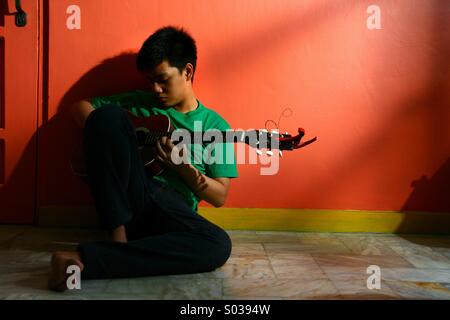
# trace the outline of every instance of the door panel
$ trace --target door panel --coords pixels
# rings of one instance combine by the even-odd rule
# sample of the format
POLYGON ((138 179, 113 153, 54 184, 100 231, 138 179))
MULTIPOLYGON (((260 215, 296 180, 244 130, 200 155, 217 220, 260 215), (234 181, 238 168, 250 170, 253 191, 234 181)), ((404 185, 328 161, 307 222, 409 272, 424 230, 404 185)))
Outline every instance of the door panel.
POLYGON ((29 224, 33 222, 35 211, 36 163, 36 140, 38 93, 38 39, 38 0, 33 0, 22 1, 22 9, 27 13, 27 24, 21 28, 15 25, 15 15, 16 9, 14 0, 0 0, 0 92, 0 223, 6 223, 29 224))

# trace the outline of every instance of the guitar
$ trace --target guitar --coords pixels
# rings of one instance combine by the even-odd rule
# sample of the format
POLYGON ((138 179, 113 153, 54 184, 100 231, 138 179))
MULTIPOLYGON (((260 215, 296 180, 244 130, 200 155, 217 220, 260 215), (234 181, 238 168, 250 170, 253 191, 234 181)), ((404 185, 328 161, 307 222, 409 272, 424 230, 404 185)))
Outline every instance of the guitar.
MULTIPOLYGON (((165 168, 156 158, 154 154, 153 147, 158 139, 164 136, 171 137, 175 130, 172 126, 168 117, 164 115, 155 115, 148 117, 138 117, 125 108, 134 126, 138 142, 138 148, 146 171, 149 176, 160 175, 165 168)), ((245 143, 256 149, 257 154, 261 155, 265 152, 269 157, 274 154, 271 147, 275 144, 279 156, 281 157, 283 149, 289 151, 301 148, 316 141, 317 137, 301 143, 301 139, 305 136, 305 130, 299 127, 297 136, 293 136, 287 133, 282 134, 276 131, 260 130, 232 131, 232 134, 220 130, 222 141, 218 141, 214 140, 214 143, 219 142, 228 142, 245 143), (265 151, 261 151, 261 149, 269 149, 265 151), (279 140, 273 142, 272 139, 279 140)), ((81 143, 74 151, 70 163, 71 167, 74 174, 81 177, 87 177, 83 151, 81 143)), ((193 132, 189 132, 191 142, 196 143, 195 139, 196 137, 193 132)), ((174 141, 175 146, 179 141, 174 141)))

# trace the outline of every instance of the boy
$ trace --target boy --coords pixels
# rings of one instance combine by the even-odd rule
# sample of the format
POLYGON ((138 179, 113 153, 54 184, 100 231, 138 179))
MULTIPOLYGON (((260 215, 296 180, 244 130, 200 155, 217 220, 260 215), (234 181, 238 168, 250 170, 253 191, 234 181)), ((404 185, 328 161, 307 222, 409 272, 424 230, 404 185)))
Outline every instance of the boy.
MULTIPOLYGON (((216 207, 224 205, 230 186, 230 179, 238 176, 235 162, 229 163, 220 162, 209 164, 202 160, 179 164, 173 162, 171 156, 174 145, 169 138, 163 137, 156 142, 155 150, 158 160, 166 168, 161 174, 153 177, 147 175, 138 151, 137 139, 133 125, 124 108, 139 116, 162 114, 169 117, 174 128, 194 131, 194 121, 201 121, 202 131, 215 128, 224 131, 231 128, 219 114, 203 105, 196 97, 193 88, 193 80, 196 67, 197 51, 194 39, 182 29, 170 26, 159 29, 145 41, 137 56, 137 68, 150 82, 149 91, 138 91, 80 101, 73 105, 74 120, 83 128, 83 143, 89 187, 94 199, 100 226, 109 231, 111 240, 80 243, 75 252, 55 252, 52 257, 52 268, 49 278, 49 288, 58 291, 66 291, 67 267, 75 264, 81 269, 81 279, 130 277, 203 272, 211 271, 223 265, 229 257, 231 250, 231 240, 224 230, 197 214, 198 202, 204 200, 216 207)), ((224 153, 234 151, 231 144, 224 144, 224 153)))

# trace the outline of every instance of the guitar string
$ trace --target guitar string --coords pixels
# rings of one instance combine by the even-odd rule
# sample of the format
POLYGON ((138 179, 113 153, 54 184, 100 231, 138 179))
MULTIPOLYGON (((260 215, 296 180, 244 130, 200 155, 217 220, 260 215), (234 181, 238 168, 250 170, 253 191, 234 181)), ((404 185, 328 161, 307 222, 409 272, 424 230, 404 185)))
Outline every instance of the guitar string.
MULTIPOLYGON (((273 119, 269 119, 265 121, 265 129, 269 132, 272 130, 268 128, 268 123, 272 122, 280 135, 282 134, 281 129, 281 120, 283 117, 287 118, 292 116, 293 112, 291 108, 288 107, 284 109, 283 110, 280 114, 278 121, 274 121, 273 119), (289 114, 285 113, 289 111, 289 114)), ((152 143, 166 134, 165 132, 151 132, 146 136, 145 140, 145 144, 149 144, 152 143)), ((259 134, 259 130, 255 130, 258 132, 259 134)))
POLYGON ((276 128, 281 135, 281 119, 283 116, 287 118, 287 117, 291 117, 293 114, 293 112, 291 108, 287 107, 281 113, 278 119, 278 122, 273 121, 275 120, 270 119, 266 120, 265 124, 265 128, 267 131, 271 131, 268 128, 268 122, 270 122, 274 123, 276 128), (286 115, 286 111, 290 111, 289 115, 286 115))
MULTIPOLYGON (((293 113, 291 108, 288 107, 284 109, 283 110, 280 115, 277 122, 271 119, 266 120, 265 124, 265 128, 267 131, 268 132, 272 132, 273 129, 269 129, 268 124, 269 123, 271 122, 276 125, 275 126, 277 130, 279 137, 281 137, 283 133, 281 131, 281 119, 283 116, 287 118, 288 117, 292 116, 293 113), (286 115, 286 111, 288 111, 291 113, 287 114, 286 115)), ((271 148, 272 147, 268 146, 268 149, 271 150, 271 148)), ((267 143, 268 143, 268 141, 264 141, 267 143)))

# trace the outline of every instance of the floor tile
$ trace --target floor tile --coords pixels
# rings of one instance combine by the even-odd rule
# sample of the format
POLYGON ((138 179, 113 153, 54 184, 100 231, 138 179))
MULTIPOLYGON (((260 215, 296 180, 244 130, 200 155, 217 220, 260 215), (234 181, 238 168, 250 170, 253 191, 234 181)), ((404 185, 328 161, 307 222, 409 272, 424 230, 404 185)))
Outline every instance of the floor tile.
POLYGON ((10 240, 24 232, 26 230, 30 228, 31 227, 21 226, 16 226, 0 225, 0 245, 4 242, 10 240))
POLYGON ((377 239, 377 237, 369 236, 348 237, 338 236, 338 239, 342 241, 346 247, 350 249, 353 254, 364 255, 396 255, 396 253, 387 245, 377 239))
POLYGON ((450 290, 446 287, 438 283, 405 281, 388 280, 388 284, 390 288, 403 298, 408 299, 437 299, 450 300, 450 290))
POLYGON ((373 275, 370 271, 368 274, 366 267, 339 267, 321 266, 325 273, 335 286, 344 299, 398 299, 401 297, 394 292, 393 292, 389 286, 383 281, 382 274, 382 270, 381 268, 380 288, 369 286, 370 279, 368 278, 373 275))
POLYGON ((376 265, 382 268, 409 267, 414 267, 408 261, 403 258, 399 256, 380 256, 346 255, 324 254, 311 254, 316 261, 321 267, 357 267, 366 268, 372 265, 376 265))
POLYGON ((274 296, 286 299, 325 299, 338 296, 338 291, 331 282, 332 281, 322 279, 314 280, 284 279, 261 279, 256 281, 247 279, 242 280, 232 279, 226 279, 224 282, 224 296, 239 297, 272 297, 274 296))
POLYGON ((237 243, 233 244, 232 249, 231 256, 234 257, 250 256, 255 257, 262 257, 266 256, 266 253, 262 244, 260 243, 237 243))
POLYGON ((391 245, 391 247, 397 254, 401 256, 408 261, 413 265, 418 268, 435 268, 450 269, 450 259, 429 247, 417 245, 391 245))
POLYGON ((278 279, 323 279, 327 279, 327 277, 319 266, 310 254, 298 254, 294 255, 284 254, 274 254, 269 257, 273 270, 275 274, 278 279))
POLYGON ((350 249, 347 248, 340 240, 336 239, 302 239, 297 243, 264 243, 264 247, 268 255, 275 253, 287 253, 285 254, 294 253, 338 253, 342 254, 351 253, 350 249))
POLYGON ((406 268, 386 268, 382 270, 382 275, 383 279, 389 280, 393 280, 423 282, 450 282, 450 269, 428 269, 406 268))
POLYGON ((222 278, 244 279, 245 278, 250 279, 275 278, 275 275, 270 263, 269 259, 265 258, 253 257, 231 257, 226 263, 226 264, 219 269, 220 274, 222 278))

